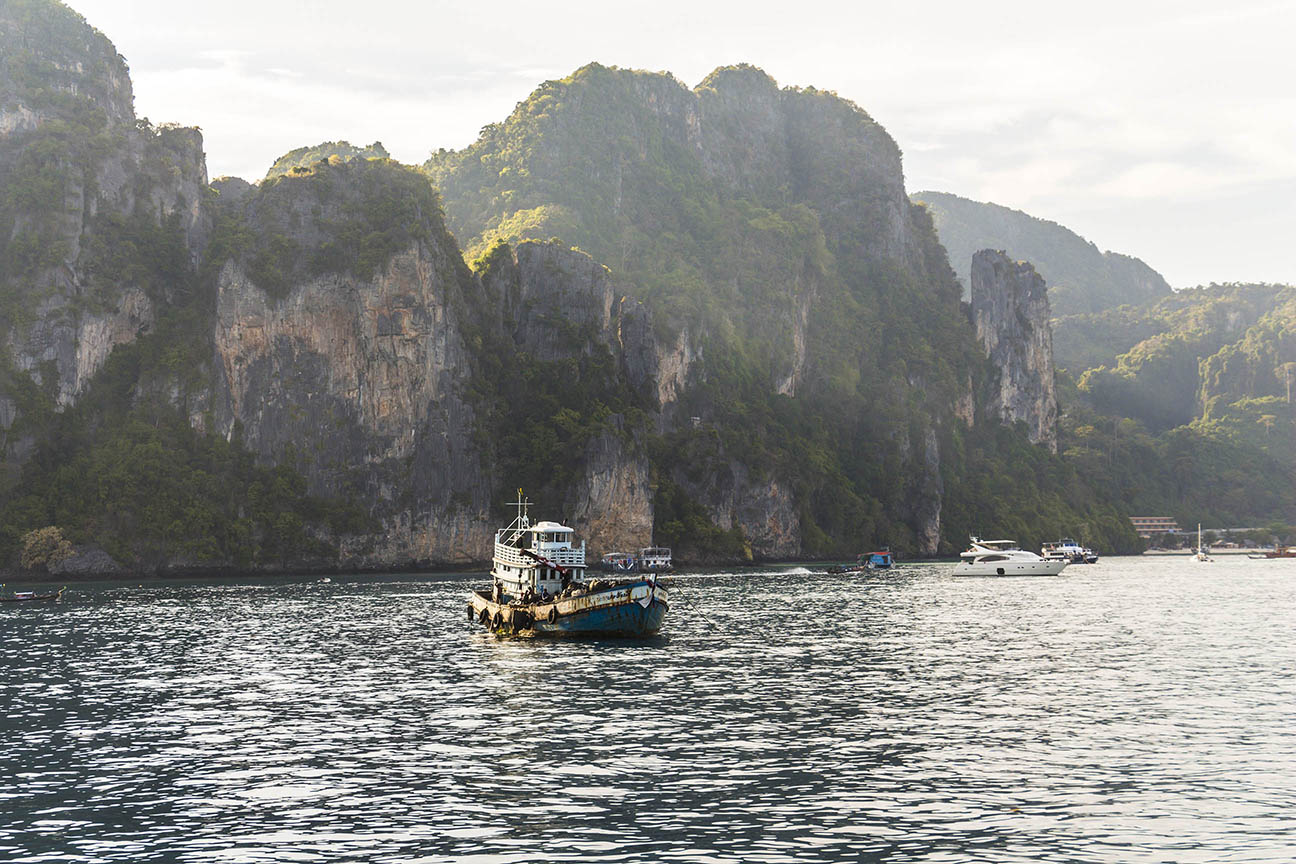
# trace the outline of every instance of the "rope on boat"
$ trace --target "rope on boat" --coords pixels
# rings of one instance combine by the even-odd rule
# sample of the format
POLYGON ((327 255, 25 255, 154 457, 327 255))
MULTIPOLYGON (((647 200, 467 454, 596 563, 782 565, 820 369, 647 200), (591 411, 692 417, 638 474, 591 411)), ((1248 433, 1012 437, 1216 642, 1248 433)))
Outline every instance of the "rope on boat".
POLYGON ((682 590, 677 580, 672 579, 670 590, 673 593, 678 593, 681 599, 692 611, 699 615, 706 624, 713 630, 719 630, 720 628, 699 608, 692 603, 682 590))

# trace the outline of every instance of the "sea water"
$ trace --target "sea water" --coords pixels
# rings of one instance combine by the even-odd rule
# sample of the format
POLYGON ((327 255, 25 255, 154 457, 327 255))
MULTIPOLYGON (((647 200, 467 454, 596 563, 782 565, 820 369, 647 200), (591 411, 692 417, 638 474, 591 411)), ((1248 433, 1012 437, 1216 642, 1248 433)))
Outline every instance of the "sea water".
POLYGON ((947 565, 908 566, 886 574, 834 576, 791 567, 678 575, 664 632, 654 640, 559 642, 493 637, 465 619, 465 593, 481 574, 73 584, 60 604, 7 604, 0 611, 0 860, 38 862, 707 862, 948 861, 1207 862, 1296 860, 1296 561, 1190 560, 1144 557, 1070 567, 1058 578, 958 579, 947 565))

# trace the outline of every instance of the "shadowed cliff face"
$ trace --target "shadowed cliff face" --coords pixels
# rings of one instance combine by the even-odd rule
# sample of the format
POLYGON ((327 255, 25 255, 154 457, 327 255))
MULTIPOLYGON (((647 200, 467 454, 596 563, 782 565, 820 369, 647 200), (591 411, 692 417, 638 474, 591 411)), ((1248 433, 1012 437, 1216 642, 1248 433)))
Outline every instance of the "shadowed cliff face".
MULTIPOLYGON (((64 5, 43 0, 23 0, 0 5, 0 293, 0 343, 17 373, 26 374, 61 409, 71 404, 116 345, 129 342, 154 323, 159 305, 191 287, 193 269, 204 248, 208 225, 202 206, 206 190, 205 164, 199 130, 136 124, 127 67, 110 42, 64 5)), ((5 427, 13 424, 19 412, 10 410, 5 427)), ((12 395, 0 392, 0 401, 14 405, 12 395)))
POLYGON ((1005 423, 1025 422, 1032 442, 1046 444, 1053 453, 1057 450, 1057 408, 1048 297, 1043 280, 1029 263, 1012 261, 1002 251, 982 250, 973 256, 971 274, 972 312, 978 336, 998 379, 992 379, 985 405, 1005 423))
POLYGON ((373 553, 377 561, 479 559, 490 530, 483 520, 491 502, 480 455, 472 441, 473 415, 460 393, 469 365, 454 304, 464 291, 451 262, 421 244, 395 255, 377 276, 363 282, 334 273, 294 286, 283 300, 272 300, 232 261, 221 272, 216 325, 217 376, 215 421, 220 434, 233 435, 236 422, 245 444, 266 457, 295 464, 306 475, 313 493, 365 501, 389 524, 373 553))
MULTIPOLYGON (((495 249, 485 275, 469 273, 422 177, 394 164, 318 165, 315 175, 285 177, 236 202, 243 224, 257 226, 256 240, 225 263, 219 278, 215 333, 216 379, 213 415, 219 434, 238 437, 267 459, 291 463, 305 474, 313 493, 364 502, 383 528, 374 536, 351 538, 343 552, 366 564, 387 566, 414 561, 463 562, 489 559, 501 488, 514 483, 499 468, 506 458, 510 390, 491 390, 492 383, 518 369, 560 370, 563 363, 599 349, 628 369, 627 357, 654 356, 650 327, 623 326, 622 305, 639 314, 614 288, 607 270, 579 252, 539 242, 495 249), (409 241, 371 274, 335 269, 331 250, 353 237, 400 229, 409 241), (374 189, 407 202, 408 214, 389 223, 363 218, 363 231, 351 230, 374 189), (292 250, 267 270, 265 249, 292 250), (275 288, 271 295, 250 274, 258 272, 275 288)), ((652 521, 647 456, 621 418, 612 418, 571 457, 573 475, 548 518, 570 519, 595 548, 650 544, 652 521)), ((636 387, 649 387, 653 369, 639 368, 636 387)), ((363 247, 335 260, 345 263, 365 258, 363 247)))

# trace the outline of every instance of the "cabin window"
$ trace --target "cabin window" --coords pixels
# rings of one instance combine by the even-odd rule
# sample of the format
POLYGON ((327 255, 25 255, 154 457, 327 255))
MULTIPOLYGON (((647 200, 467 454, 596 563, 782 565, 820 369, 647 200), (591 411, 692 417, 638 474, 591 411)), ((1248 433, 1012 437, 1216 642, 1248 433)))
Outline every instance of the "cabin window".
POLYGON ((980 561, 984 563, 1007 560, 1007 556, 999 555, 989 555, 981 558, 980 561))

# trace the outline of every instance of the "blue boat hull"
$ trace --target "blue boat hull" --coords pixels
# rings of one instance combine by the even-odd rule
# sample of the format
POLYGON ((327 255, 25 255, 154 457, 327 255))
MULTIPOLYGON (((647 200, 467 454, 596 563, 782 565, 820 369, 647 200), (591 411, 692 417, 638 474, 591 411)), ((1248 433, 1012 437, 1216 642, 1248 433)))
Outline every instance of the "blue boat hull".
POLYGON ((615 586, 598 591, 554 599, 528 605, 495 603, 485 591, 475 591, 469 596, 468 619, 483 624, 496 633, 541 636, 649 636, 659 632, 669 608, 666 590, 654 581, 646 580, 615 586))
POLYGON ((585 610, 561 617, 553 623, 543 620, 534 623, 531 630, 538 635, 558 636, 567 635, 605 635, 648 636, 659 632, 669 607, 666 602, 654 599, 646 609, 636 602, 602 608, 585 610))

